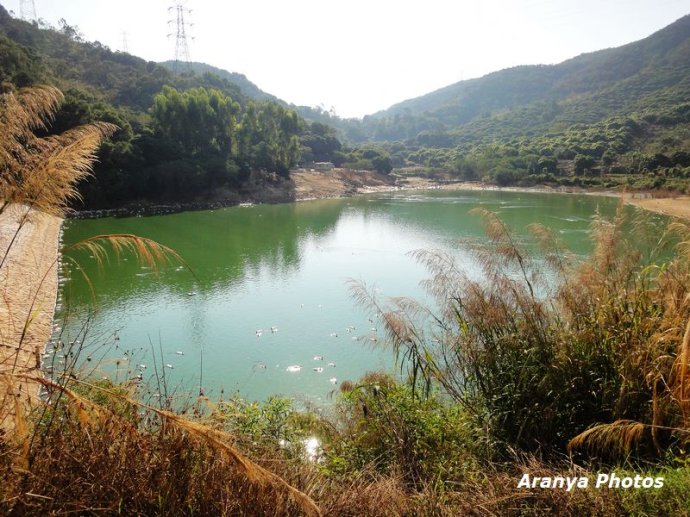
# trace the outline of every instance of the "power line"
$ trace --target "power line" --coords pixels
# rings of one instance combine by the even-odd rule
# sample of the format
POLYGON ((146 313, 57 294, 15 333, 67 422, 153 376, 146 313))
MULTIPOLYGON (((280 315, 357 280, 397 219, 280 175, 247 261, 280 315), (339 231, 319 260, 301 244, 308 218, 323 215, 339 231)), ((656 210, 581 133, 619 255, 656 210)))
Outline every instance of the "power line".
POLYGON ((174 17, 167 22, 170 25, 174 24, 175 30, 168 35, 168 37, 175 36, 175 53, 173 69, 174 71, 178 70, 180 62, 186 63, 188 66, 191 61, 189 52, 188 37, 188 28, 193 25, 188 20, 192 11, 181 2, 178 2, 167 9, 174 17))
POLYGON ((27 21, 36 21, 37 19, 35 4, 34 0, 20 0, 20 18, 27 21))

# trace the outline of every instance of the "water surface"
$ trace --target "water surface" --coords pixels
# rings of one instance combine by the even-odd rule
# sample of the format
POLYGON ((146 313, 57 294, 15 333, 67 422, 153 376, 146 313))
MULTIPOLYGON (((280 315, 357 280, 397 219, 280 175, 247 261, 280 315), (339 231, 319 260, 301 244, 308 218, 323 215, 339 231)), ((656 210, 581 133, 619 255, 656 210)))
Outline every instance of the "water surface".
MULTIPOLYGON (((158 275, 131 259, 111 260, 101 272, 88 253, 70 253, 83 267, 94 287, 96 312, 88 323, 86 354, 109 375, 134 376, 145 363, 144 376, 152 372, 154 350, 159 368, 164 363, 167 383, 191 390, 202 381, 207 394, 238 392, 248 399, 262 400, 274 393, 321 405, 329 402, 329 394, 343 379, 355 380, 368 370, 395 369, 391 352, 373 344, 370 337, 384 337, 374 316, 356 305, 349 292, 348 278, 365 282, 377 297, 404 295, 425 298, 419 283, 429 275, 407 253, 419 249, 441 249, 453 254, 470 274, 478 274, 479 268, 467 250, 467 240, 483 238, 481 219, 467 212, 479 206, 495 211, 525 240, 528 225, 539 221, 560 234, 574 252, 585 255, 591 248, 587 233, 593 214, 614 215, 617 201, 610 198, 574 195, 479 191, 463 192, 434 191, 385 193, 352 198, 194 212, 162 216, 68 221, 63 238, 66 245, 96 234, 129 233, 151 238, 178 251, 195 274, 176 264, 164 267, 158 275)), ((85 320, 87 308, 94 305, 87 282, 73 267, 62 289, 63 312, 69 307, 71 323, 66 326, 73 340, 85 320)))

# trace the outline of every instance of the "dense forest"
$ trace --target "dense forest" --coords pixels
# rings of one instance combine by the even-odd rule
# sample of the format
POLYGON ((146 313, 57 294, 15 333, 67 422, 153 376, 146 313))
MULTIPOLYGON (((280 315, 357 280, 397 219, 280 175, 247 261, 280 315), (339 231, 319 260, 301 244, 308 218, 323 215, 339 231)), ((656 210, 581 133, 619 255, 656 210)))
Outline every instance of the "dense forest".
POLYGON ((236 199, 254 175, 260 187, 263 182, 289 177, 290 168, 315 161, 327 161, 390 172, 390 163, 385 153, 373 148, 345 149, 335 135, 335 130, 324 124, 306 121, 284 103, 262 92, 239 74, 222 77, 212 73, 215 69, 203 66, 197 73, 186 64, 178 74, 163 66, 124 53, 112 51, 98 42, 85 42, 77 29, 62 20, 59 29, 14 19, 0 6, 0 82, 3 92, 40 83, 59 86, 66 98, 49 129, 54 133, 98 120, 116 124, 120 129, 102 148, 92 177, 80 186, 86 207, 110 207, 141 202, 153 202, 236 199))

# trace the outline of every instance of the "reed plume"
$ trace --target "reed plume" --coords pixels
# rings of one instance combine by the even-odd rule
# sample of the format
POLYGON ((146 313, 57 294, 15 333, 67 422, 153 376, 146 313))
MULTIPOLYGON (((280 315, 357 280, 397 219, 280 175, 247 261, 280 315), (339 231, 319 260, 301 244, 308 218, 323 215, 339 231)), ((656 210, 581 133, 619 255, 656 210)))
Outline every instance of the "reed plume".
POLYGON ((46 131, 63 98, 61 91, 49 86, 36 86, 0 95, 0 197, 3 209, 11 203, 21 204, 54 215, 64 215, 72 202, 81 198, 76 185, 89 175, 99 147, 104 139, 112 135, 118 128, 113 124, 98 122, 78 127, 56 135, 40 137, 35 134, 36 130, 46 131))

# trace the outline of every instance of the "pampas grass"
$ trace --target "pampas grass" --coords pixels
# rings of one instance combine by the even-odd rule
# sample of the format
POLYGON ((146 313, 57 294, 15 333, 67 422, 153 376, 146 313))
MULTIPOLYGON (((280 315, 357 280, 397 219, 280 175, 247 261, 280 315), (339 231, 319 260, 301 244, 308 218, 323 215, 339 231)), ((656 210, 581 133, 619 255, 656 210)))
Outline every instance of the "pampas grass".
MULTIPOLYGON (((28 470, 40 460, 37 455, 51 454, 56 460, 62 453, 53 449, 51 443, 57 435, 64 439, 83 441, 83 447, 94 447, 98 441, 96 437, 110 441, 113 447, 141 447, 144 451, 160 440, 174 438, 173 442, 186 449, 157 451, 173 461, 177 454, 207 454, 210 450, 219 458, 224 470, 232 479, 227 481, 228 492, 216 507, 222 514, 243 500, 242 505, 250 505, 245 496, 251 493, 257 508, 257 515, 282 515, 296 509, 305 516, 320 516, 321 512, 312 499, 277 476, 251 460, 231 445, 232 437, 221 431, 165 410, 154 408, 131 398, 115 387, 105 387, 74 379, 68 380, 83 392, 94 394, 103 393, 112 400, 138 409, 136 413, 124 410, 122 414, 113 410, 117 405, 103 406, 72 389, 42 377, 29 378, 49 389, 50 410, 36 423, 40 448, 33 452, 33 460, 29 458, 30 452, 26 446, 29 441, 28 426, 22 426, 21 452, 17 457, 17 464, 28 470), (160 425, 148 429, 140 427, 141 411, 154 414, 160 419, 160 425), (238 484, 250 490, 245 494, 235 491, 238 484), (60 425, 56 423, 51 412, 57 412, 60 425), (231 505, 224 510, 224 502, 231 505), (185 437, 179 441, 179 433, 185 437)), ((182 495, 186 489, 183 482, 197 484, 197 476, 204 476, 203 464, 193 465, 178 489, 182 495)), ((142 494, 141 500, 132 497, 131 509, 148 507, 152 501, 142 494)), ((127 472, 128 463, 118 465, 122 471, 118 475, 126 478, 134 473, 127 472)), ((113 503, 105 498, 97 503, 105 510, 113 503)), ((156 486, 139 486, 131 490, 148 491, 155 490, 156 486)), ((176 502, 171 502, 173 514, 188 509, 183 506, 175 508, 176 502)), ((54 504, 77 504, 77 501, 61 501, 52 497, 54 504)), ((187 493, 185 497, 196 498, 197 494, 187 493)), ((26 379, 30 377, 17 374, 13 377, 26 379)), ((94 506, 95 500, 89 500, 87 505, 94 506)), ((215 490, 223 490, 222 482, 215 490)), ((204 504, 217 504, 207 500, 204 504)), ((93 459, 98 460, 100 452, 93 459)))
POLYGON ((545 259, 536 259, 496 215, 481 208, 472 211, 483 219, 489 242, 472 246, 484 273, 481 279, 470 279, 450 257, 438 251, 418 250, 411 255, 428 268, 431 278, 424 284, 437 303, 435 312, 403 299, 378 300, 361 284, 352 288, 356 301, 378 314, 400 359, 406 362, 414 383, 436 384, 477 418, 478 424, 511 446, 540 452, 547 456, 571 450, 599 457, 601 452, 623 459, 632 453, 663 455, 670 446, 675 451, 682 450, 690 435, 690 288, 690 229, 685 223, 673 223, 661 231, 644 216, 631 217, 622 204, 612 221, 595 215, 590 232, 594 250, 588 259, 576 261, 548 228, 533 225, 529 228, 545 259), (556 287, 545 285, 544 268, 558 279, 556 287))
POLYGON ((70 203, 81 198, 75 185, 89 174, 101 142, 117 130, 116 125, 99 122, 78 127, 57 135, 38 137, 33 132, 38 129, 46 130, 63 97, 59 90, 48 86, 39 86, 2 94, 0 98, 0 197, 4 207, 12 203, 24 205, 54 215, 63 215, 69 208, 70 203))

